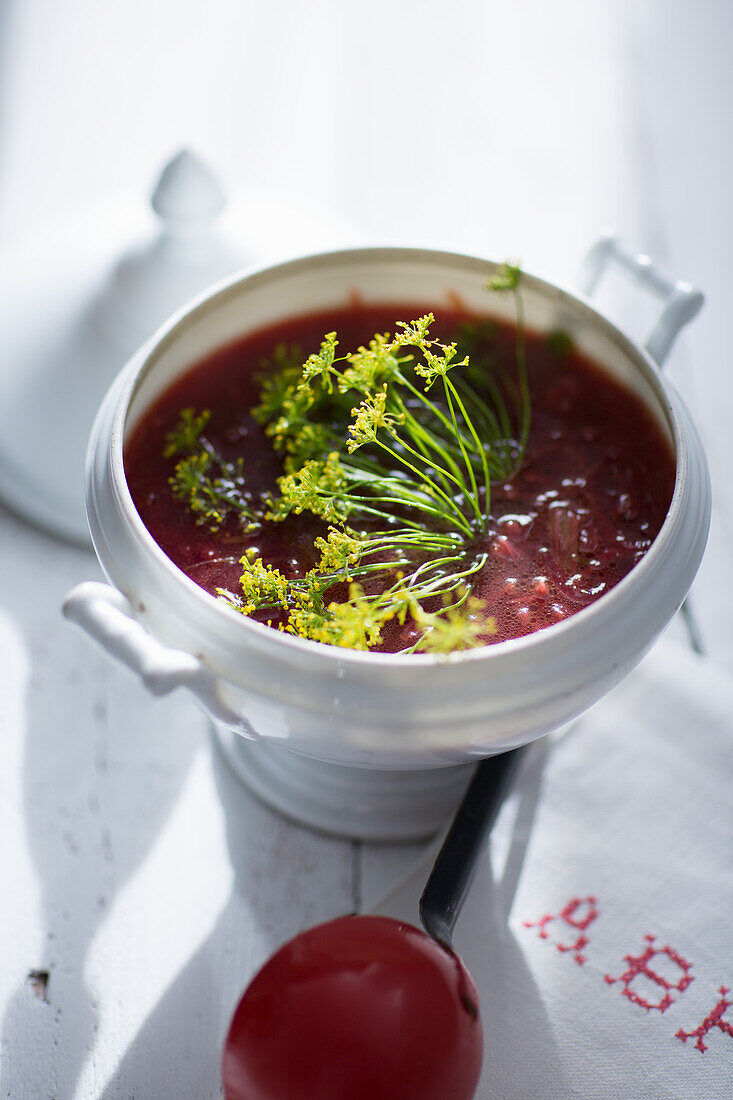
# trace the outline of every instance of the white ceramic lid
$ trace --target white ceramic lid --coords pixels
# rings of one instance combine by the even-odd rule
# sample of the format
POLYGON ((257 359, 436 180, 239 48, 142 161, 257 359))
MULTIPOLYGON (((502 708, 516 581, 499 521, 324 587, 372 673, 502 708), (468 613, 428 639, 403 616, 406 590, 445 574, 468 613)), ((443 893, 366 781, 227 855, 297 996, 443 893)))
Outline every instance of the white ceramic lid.
POLYGON ((35 231, 6 251, 0 269, 0 336, 4 353, 0 378, 0 496, 16 511, 57 535, 86 544, 89 539, 84 505, 84 459, 89 432, 99 403, 119 369, 169 315, 206 287, 242 267, 311 247, 314 240, 342 243, 349 233, 331 217, 248 192, 229 205, 217 178, 201 160, 185 149, 172 158, 162 171, 149 203, 110 198, 35 231))

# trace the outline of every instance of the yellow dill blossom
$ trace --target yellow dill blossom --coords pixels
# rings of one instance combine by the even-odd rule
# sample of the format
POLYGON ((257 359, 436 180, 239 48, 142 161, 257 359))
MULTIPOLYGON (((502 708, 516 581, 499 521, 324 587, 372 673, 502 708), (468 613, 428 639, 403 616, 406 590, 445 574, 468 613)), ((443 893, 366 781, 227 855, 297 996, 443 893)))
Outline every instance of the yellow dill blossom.
POLYGON ((435 321, 435 315, 431 312, 412 322, 397 322, 397 329, 402 330, 395 335, 394 346, 412 346, 421 347, 429 341, 429 328, 435 321))
POLYGON ((395 343, 390 341, 388 334, 376 334, 367 347, 361 346, 356 352, 347 357, 350 365, 340 375, 338 386, 340 393, 345 394, 350 391, 355 391, 370 395, 379 384, 387 383, 395 377, 398 370, 400 361, 394 354, 395 343))
POLYGON ((448 372, 456 367, 469 366, 468 356, 459 362, 454 361, 457 354, 457 348, 455 344, 445 345, 433 341, 431 346, 437 346, 442 351, 442 355, 432 352, 430 343, 425 343, 421 348, 424 361, 416 360, 414 366, 415 372, 426 380, 425 391, 429 390, 437 378, 446 376, 448 372))
POLYGON ((192 406, 181 411, 178 424, 175 429, 166 434, 163 455, 167 458, 193 449, 197 442, 201 433, 210 420, 210 410, 203 410, 198 416, 192 406))
POLYGON ((284 465, 287 474, 295 473, 308 461, 322 457, 324 453, 328 453, 331 442, 331 433, 324 425, 307 421, 284 440, 283 446, 286 452, 284 465))
MULTIPOLYGON (((420 606, 408 589, 404 588, 390 592, 390 601, 392 609, 392 617, 396 618, 400 625, 404 624, 407 618, 408 614, 414 616, 415 609, 420 606)), ((403 580, 403 575, 401 571, 397 573, 398 580, 403 580)))
POLYGON ((243 459, 239 459, 233 464, 214 454, 207 444, 202 450, 181 458, 176 465, 173 476, 169 480, 174 497, 183 502, 194 515, 198 525, 207 524, 212 532, 217 532, 227 517, 236 517, 242 530, 247 534, 259 529, 260 523, 248 492, 243 472, 243 459))
POLYGON ((315 547, 322 552, 318 568, 322 573, 337 572, 343 569, 345 578, 349 577, 349 567, 358 563, 361 555, 362 543, 344 530, 330 526, 326 539, 319 537, 315 540, 315 547))
POLYGON ((259 404, 251 409, 251 414, 261 425, 268 425, 273 418, 278 416, 286 400, 292 399, 301 376, 302 353, 300 347, 282 342, 276 345, 269 360, 262 361, 263 372, 259 377, 260 387, 259 404))
POLYGON ((496 633, 496 623, 494 617, 485 615, 485 601, 469 596, 456 605, 446 607, 438 612, 431 613, 424 610, 419 603, 415 603, 410 609, 416 625, 425 632, 415 648, 428 653, 446 653, 473 648, 483 645, 485 636, 496 633))
POLYGON ((351 410, 355 419, 348 429, 349 433, 352 437, 347 443, 347 452, 352 453, 365 444, 376 441, 378 431, 383 428, 391 429, 404 422, 404 414, 386 413, 387 389, 386 382, 381 389, 371 394, 367 394, 359 406, 351 410))
POLYGON ((290 607, 287 624, 282 627, 283 630, 296 636, 311 640, 330 642, 328 615, 324 608, 313 600, 309 593, 300 593, 295 596, 295 606, 290 607))
POLYGON ((499 266, 495 275, 486 280, 485 285, 488 290, 495 292, 514 291, 518 286, 521 275, 521 268, 517 263, 505 262, 499 266))
POLYGON ((335 351, 338 344, 337 336, 334 331, 325 336, 322 342, 320 351, 311 355, 302 366, 301 377, 297 387, 301 390, 309 388, 315 379, 319 379, 324 390, 329 393, 333 392, 332 374, 338 376, 338 371, 334 369, 335 351))
POLYGON ((301 430, 306 421, 306 415, 312 402, 312 397, 307 391, 298 391, 294 385, 284 398, 280 407, 280 414, 277 419, 267 424, 266 434, 272 438, 275 451, 282 451, 286 449, 288 441, 292 436, 301 430))
POLYGON ((251 561, 244 555, 239 563, 243 566, 243 572, 240 578, 240 582, 244 596, 244 601, 241 609, 244 614, 249 614, 263 606, 280 605, 286 610, 288 606, 288 582, 286 577, 278 570, 264 563, 261 557, 251 561))
POLYGON ((347 479, 341 467, 338 452, 331 452, 325 460, 309 460, 297 471, 284 475, 277 480, 281 498, 271 502, 265 518, 277 521, 282 519, 292 511, 298 514, 306 510, 331 522, 342 522, 348 517, 351 507, 346 495, 347 479))
POLYGON ((393 617, 395 612, 391 605, 380 602, 379 598, 373 599, 365 595, 360 585, 352 583, 349 588, 349 600, 342 603, 332 603, 327 607, 330 614, 329 629, 333 644, 343 647, 366 650, 380 644, 382 627, 393 617))
POLYGON ((195 515, 197 524, 208 523, 210 530, 215 533, 223 522, 224 516, 218 500, 214 482, 208 476, 208 471, 212 463, 210 456, 204 451, 180 459, 175 468, 174 474, 169 480, 174 496, 187 504, 188 508, 195 515))

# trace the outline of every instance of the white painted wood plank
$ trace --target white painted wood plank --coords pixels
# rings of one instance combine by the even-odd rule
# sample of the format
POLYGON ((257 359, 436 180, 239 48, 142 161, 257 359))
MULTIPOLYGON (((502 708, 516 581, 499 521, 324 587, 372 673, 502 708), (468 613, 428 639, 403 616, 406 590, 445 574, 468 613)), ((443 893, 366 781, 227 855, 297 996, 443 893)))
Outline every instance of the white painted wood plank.
POLYGON ((733 241, 733 208, 730 201, 730 182, 733 177, 733 149, 730 108, 733 85, 730 62, 733 51, 733 7, 724 0, 691 6, 680 0, 652 0, 635 8, 633 47, 637 56, 635 102, 646 199, 645 247, 657 253, 673 273, 698 285, 708 297, 703 311, 690 328, 670 361, 670 373, 693 412, 708 454, 713 484, 713 521, 707 553, 690 599, 701 629, 706 652, 733 671, 733 587, 731 583, 731 549, 733 542, 733 434, 730 430, 730 411, 733 406, 733 376, 729 364, 730 303, 733 292, 730 252, 733 241))
POLYGON ((2 1087, 7 1095, 21 1097, 218 1097, 221 1042, 236 999, 252 972, 274 948, 303 927, 352 908, 352 845, 322 838, 284 822, 254 800, 211 751, 206 721, 184 693, 156 701, 59 616, 60 599, 73 582, 99 574, 92 555, 58 544, 4 513, 0 514, 0 630, 3 737, 0 741, 0 864, 7 887, 0 917, 0 1007, 3 1041, 2 1087), (49 973, 45 996, 35 996, 26 977, 31 969, 49 973))

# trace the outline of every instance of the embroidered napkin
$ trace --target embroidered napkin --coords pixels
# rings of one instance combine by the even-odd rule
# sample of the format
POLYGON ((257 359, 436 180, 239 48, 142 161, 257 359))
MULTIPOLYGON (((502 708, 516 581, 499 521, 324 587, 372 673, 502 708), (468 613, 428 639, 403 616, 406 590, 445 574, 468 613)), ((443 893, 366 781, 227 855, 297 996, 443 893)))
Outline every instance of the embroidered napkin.
MULTIPOLYGON (((455 944, 478 983, 485 1036, 484 1068, 477 1096, 482 1100, 564 1100, 568 1098, 711 1098, 733 1097, 733 680, 714 665, 670 641, 662 641, 629 678, 560 737, 535 744, 499 818, 456 931, 455 944)), ((428 858, 375 909, 417 922, 417 901, 432 861, 428 858)))

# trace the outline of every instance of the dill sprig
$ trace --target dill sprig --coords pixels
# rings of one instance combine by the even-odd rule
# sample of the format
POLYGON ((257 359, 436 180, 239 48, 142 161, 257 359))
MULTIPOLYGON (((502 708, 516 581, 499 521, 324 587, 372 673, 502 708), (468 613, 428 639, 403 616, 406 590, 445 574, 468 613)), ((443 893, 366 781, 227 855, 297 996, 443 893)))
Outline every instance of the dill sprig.
POLYGON ((275 491, 254 502, 246 490, 242 463, 226 463, 203 436, 209 414, 184 409, 177 429, 166 438, 166 454, 180 456, 171 482, 174 492, 198 518, 215 529, 234 511, 245 525, 280 522, 291 514, 310 513, 328 523, 327 533, 314 541, 321 560, 302 577, 288 578, 260 558, 242 557, 241 593, 219 592, 220 597, 244 614, 273 611, 286 632, 321 642, 366 650, 382 643, 388 623, 412 620, 420 635, 409 651, 447 652, 480 644, 496 627, 471 593, 471 586, 488 559, 482 544, 490 513, 492 481, 510 479, 521 465, 531 423, 519 266, 505 264, 486 285, 491 291, 514 293, 518 319, 516 369, 512 374, 488 361, 472 365, 466 347, 481 348, 481 331, 468 325, 464 341, 446 344, 432 336, 433 313, 396 325, 394 334, 378 334, 354 352, 340 355, 336 332, 326 334, 318 351, 299 364, 297 350, 278 345, 253 414, 283 459, 284 470, 275 491), (348 582, 348 599, 329 601, 329 588, 348 582), (375 592, 362 587, 370 579, 377 582, 375 592))
POLYGON ((244 460, 240 457, 234 463, 226 461, 202 434, 210 419, 210 410, 205 410, 198 414, 191 408, 182 410, 177 427, 166 435, 164 457, 178 459, 173 473, 169 480, 174 497, 187 505, 199 525, 207 525, 212 532, 217 532, 229 516, 236 515, 243 532, 252 533, 260 528, 260 515, 253 506, 247 489, 243 470, 244 460))

